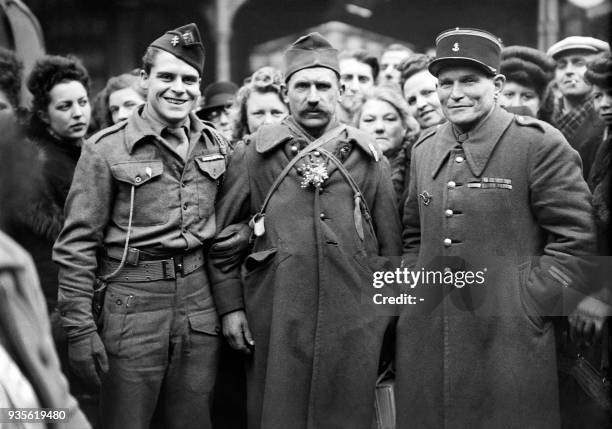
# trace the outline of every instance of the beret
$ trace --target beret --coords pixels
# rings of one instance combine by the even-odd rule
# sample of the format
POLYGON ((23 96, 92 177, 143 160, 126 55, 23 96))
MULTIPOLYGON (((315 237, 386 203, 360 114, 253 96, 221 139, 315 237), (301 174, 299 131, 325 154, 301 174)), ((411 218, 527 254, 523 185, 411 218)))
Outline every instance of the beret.
POLYGON ((591 37, 579 36, 571 36, 557 42, 550 47, 546 53, 554 59, 556 59, 567 51, 577 50, 588 51, 595 53, 609 51, 610 47, 608 43, 602 40, 591 37))
POLYGON ((324 67, 332 70, 338 75, 340 74, 339 69, 338 51, 317 31, 301 37, 295 42, 290 47, 284 54, 285 66, 285 81, 288 81, 291 75, 296 72, 303 69, 315 67, 324 67))
POLYGON ((442 68, 449 65, 453 65, 468 64, 479 68, 489 75, 494 75, 499 72, 500 60, 500 54, 502 47, 501 41, 494 35, 484 30, 467 28, 454 28, 456 29, 447 30, 439 34, 436 39, 436 58, 430 62, 428 67, 430 72, 436 77, 442 68))
POLYGON ((168 31, 150 44, 149 46, 157 48, 168 52, 195 68, 201 76, 203 70, 205 57, 205 53, 198 28, 193 22, 184 26, 168 31))

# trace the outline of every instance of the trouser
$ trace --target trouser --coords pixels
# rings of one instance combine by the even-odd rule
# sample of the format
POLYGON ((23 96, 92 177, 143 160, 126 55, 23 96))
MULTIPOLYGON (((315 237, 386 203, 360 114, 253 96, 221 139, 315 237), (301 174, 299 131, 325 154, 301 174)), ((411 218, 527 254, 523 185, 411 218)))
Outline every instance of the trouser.
POLYGON ((101 399, 102 428, 132 429, 147 429, 152 425, 168 429, 177 428, 210 428, 210 408, 217 367, 220 344, 219 323, 203 266, 186 275, 176 274, 176 278, 144 282, 123 282, 121 274, 108 284, 104 304, 101 333, 109 361, 109 370, 102 380, 101 399), (154 414, 160 421, 151 422, 154 414))

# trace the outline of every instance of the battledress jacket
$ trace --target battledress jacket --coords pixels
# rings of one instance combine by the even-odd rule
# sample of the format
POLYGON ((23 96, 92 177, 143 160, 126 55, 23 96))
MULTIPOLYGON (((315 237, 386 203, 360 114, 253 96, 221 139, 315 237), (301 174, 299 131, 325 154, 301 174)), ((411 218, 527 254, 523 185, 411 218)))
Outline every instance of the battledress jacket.
POLYGON ((585 257, 594 251, 594 230, 589 191, 582 177, 580 159, 558 130, 537 119, 513 115, 497 107, 483 123, 468 135, 456 135, 448 122, 420 140, 413 150, 410 188, 404 211, 404 261, 411 268, 458 274, 449 286, 433 278, 428 285, 422 283, 413 290, 426 300, 419 305, 419 314, 405 307, 398 321, 396 359, 397 428, 560 428, 559 417, 554 332, 550 321, 543 316, 557 314, 561 294, 576 290, 587 292, 588 283, 584 282, 585 257), (472 271, 472 287, 459 282, 462 272, 472 271), (485 283, 476 284, 478 271, 485 283))
MULTIPOLYGON (((254 350, 247 363, 247 401, 249 428, 276 429, 371 428, 375 385, 383 335, 391 319, 372 306, 372 271, 383 267, 389 258, 383 256, 401 254, 401 233, 388 162, 384 160, 371 137, 352 127, 348 127, 325 147, 337 155, 360 188, 372 217, 372 226, 363 220, 364 239, 358 236, 354 219, 354 193, 338 169, 328 164, 329 177, 320 192, 311 187, 301 188, 302 177, 294 167, 274 193, 265 212, 265 234, 256 239, 251 253, 245 260, 243 282, 235 269, 227 272, 213 265, 210 274, 216 305, 221 315, 244 308, 255 342, 254 350)), ((281 124, 261 127, 249 144, 239 143, 229 165, 216 209, 219 228, 247 220, 259 210, 272 183, 295 154, 297 146, 304 147, 308 142, 294 131, 297 126, 290 117, 281 124)))

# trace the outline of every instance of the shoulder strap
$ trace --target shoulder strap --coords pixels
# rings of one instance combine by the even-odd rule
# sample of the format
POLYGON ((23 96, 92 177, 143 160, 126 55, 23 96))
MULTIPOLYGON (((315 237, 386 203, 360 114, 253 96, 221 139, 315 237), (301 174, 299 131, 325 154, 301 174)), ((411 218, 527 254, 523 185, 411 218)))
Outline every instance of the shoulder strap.
POLYGON ((282 181, 288 174, 295 164, 301 159, 309 153, 329 142, 340 135, 346 128, 343 124, 329 131, 322 136, 312 142, 296 155, 285 167, 277 177, 268 191, 258 215, 263 216, 263 215, 271 197, 282 181))

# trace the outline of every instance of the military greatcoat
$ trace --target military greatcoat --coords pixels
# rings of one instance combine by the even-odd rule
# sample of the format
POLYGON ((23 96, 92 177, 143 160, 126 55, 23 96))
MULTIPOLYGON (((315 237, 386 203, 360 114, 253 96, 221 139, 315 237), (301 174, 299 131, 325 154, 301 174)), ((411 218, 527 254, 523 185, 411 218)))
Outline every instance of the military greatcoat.
POLYGON ((559 428, 559 417, 554 332, 547 317, 557 311, 562 292, 577 289, 586 292, 583 257, 593 252, 594 234, 589 191, 582 177, 579 157, 558 130, 536 119, 515 116, 497 107, 478 128, 467 134, 458 134, 448 122, 418 142, 413 152, 409 195, 404 208, 404 261, 410 266, 454 275, 449 285, 432 277, 429 284, 422 283, 414 289, 423 300, 417 313, 406 307, 399 318, 396 351, 398 428, 559 428), (463 283, 471 270, 472 287, 463 283), (478 284, 478 271, 485 281, 478 284))
MULTIPOLYGON (((247 399, 249 429, 318 429, 333 428, 370 429, 373 415, 374 390, 383 336, 391 318, 373 306, 372 271, 381 268, 388 259, 385 255, 399 255, 401 251, 401 234, 388 163, 381 155, 371 137, 352 127, 347 127, 340 136, 323 146, 338 157, 360 188, 373 220, 370 226, 362 209, 364 238, 359 237, 354 219, 354 192, 336 167, 328 164, 328 177, 320 191, 311 187, 301 188, 300 162, 288 174, 274 193, 265 212, 265 234, 256 239, 252 251, 243 264, 246 273, 242 281, 236 271, 225 272, 212 266, 211 279, 216 305, 221 315, 244 308, 255 342, 254 351, 247 364, 247 399)), ((240 143, 236 148, 227 171, 216 209, 219 228, 247 220, 260 210, 264 199, 273 182, 296 153, 309 142, 288 126, 289 117, 282 124, 262 127, 249 144, 240 143)))

